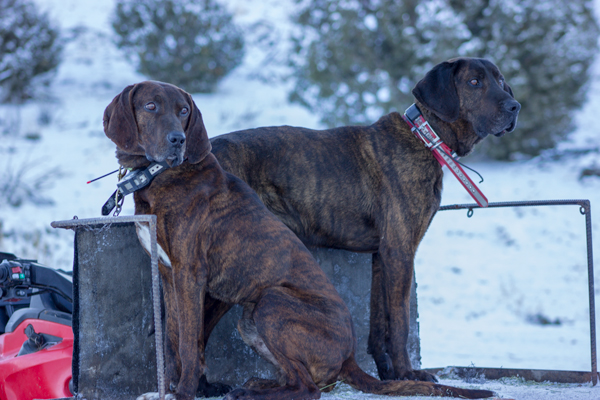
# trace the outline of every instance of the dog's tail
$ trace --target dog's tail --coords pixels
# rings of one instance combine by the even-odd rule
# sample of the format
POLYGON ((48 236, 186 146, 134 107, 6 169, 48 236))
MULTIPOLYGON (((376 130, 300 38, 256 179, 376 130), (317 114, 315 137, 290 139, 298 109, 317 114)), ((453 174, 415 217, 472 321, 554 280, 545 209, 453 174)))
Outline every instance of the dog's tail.
POLYGON ((357 364, 353 356, 345 361, 340 372, 340 377, 348 384, 354 388, 362 391, 368 393, 383 395, 404 396, 416 395, 431 396, 454 397, 472 399, 488 398, 495 396, 494 392, 483 390, 474 390, 442 385, 430 382, 402 380, 403 381, 381 381, 365 373, 357 364))

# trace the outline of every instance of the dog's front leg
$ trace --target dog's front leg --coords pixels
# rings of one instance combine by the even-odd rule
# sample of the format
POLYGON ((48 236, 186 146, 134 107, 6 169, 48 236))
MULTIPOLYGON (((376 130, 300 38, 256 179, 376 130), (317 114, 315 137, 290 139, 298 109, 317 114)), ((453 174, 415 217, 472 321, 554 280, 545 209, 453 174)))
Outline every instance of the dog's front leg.
POLYGON ((401 379, 410 378, 406 373, 413 370, 408 353, 407 346, 409 329, 410 311, 409 303, 410 299, 410 289, 412 282, 412 272, 413 264, 412 255, 390 249, 385 246, 380 246, 381 268, 381 273, 383 309, 385 314, 384 320, 388 323, 385 340, 385 347, 392 363, 394 379, 401 379))
POLYGON ((387 315, 390 313, 385 309, 386 304, 382 274, 382 262, 379 253, 374 253, 372 260, 372 282, 370 296, 370 329, 367 352, 372 355, 375 362, 380 380, 391 380, 395 379, 394 370, 391 359, 387 353, 387 349, 386 344, 389 339, 389 327, 387 315))
POLYGON ((410 298, 411 288, 414 271, 414 258, 417 243, 411 246, 411 241, 398 237, 396 241, 391 234, 389 241, 385 240, 380 244, 379 253, 381 264, 381 278, 385 318, 388 322, 385 347, 392 362, 394 379, 403 379, 429 381, 437 381, 434 375, 420 370, 413 370, 407 347, 409 330, 410 310, 410 298))
POLYGON ((165 345, 164 351, 165 355, 165 381, 167 386, 167 390, 174 392, 180 379, 181 365, 179 353, 179 330, 177 304, 173 282, 172 269, 161 265, 161 272, 164 303, 165 307, 165 316, 166 322, 164 343, 165 345))
POLYGON ((200 377, 205 370, 204 335, 204 304, 207 280, 204 273, 205 269, 195 268, 191 265, 182 263, 177 265, 173 262, 173 280, 177 305, 177 318, 179 330, 179 344, 178 348, 181 362, 181 372, 175 395, 178 400, 189 400, 194 399, 200 377))

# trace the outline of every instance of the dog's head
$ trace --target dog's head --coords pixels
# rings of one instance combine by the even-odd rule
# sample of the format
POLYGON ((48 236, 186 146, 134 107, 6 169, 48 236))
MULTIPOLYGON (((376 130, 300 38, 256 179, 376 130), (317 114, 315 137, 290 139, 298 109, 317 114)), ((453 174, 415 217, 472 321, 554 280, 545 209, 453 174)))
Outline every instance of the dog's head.
POLYGON ((467 128, 477 135, 476 142, 491 134, 499 137, 515 129, 521 105, 514 99, 513 92, 496 65, 486 59, 466 58, 456 58, 437 65, 413 88, 413 94, 419 103, 444 122, 452 124, 460 121, 461 129, 467 128))
POLYGON ((210 152, 211 148, 201 114, 191 96, 180 88, 167 83, 152 81, 147 81, 128 86, 105 108, 103 122, 105 134, 117 145, 117 153, 122 152, 129 156, 144 156, 150 161, 166 161, 172 167, 179 165, 186 159, 191 163, 198 163, 210 152))

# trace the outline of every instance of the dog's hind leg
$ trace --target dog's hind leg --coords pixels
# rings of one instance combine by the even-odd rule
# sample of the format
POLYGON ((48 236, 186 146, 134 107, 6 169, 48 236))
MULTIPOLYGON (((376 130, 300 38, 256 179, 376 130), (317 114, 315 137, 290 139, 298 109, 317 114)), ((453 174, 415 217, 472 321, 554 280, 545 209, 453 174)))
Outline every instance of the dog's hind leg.
POLYGON ((318 388, 335 381, 345 359, 351 355, 354 346, 351 317, 343 301, 336 296, 330 294, 336 292, 332 286, 330 293, 325 294, 319 291, 308 292, 291 288, 276 287, 265 290, 262 297, 254 309, 246 308, 245 319, 238 325, 248 341, 266 358, 278 366, 281 373, 281 385, 277 387, 254 389, 237 389, 227 395, 226 399, 258 399, 263 400, 291 398, 300 399, 319 399, 321 394, 318 388))
POLYGON ((244 318, 239 322, 238 327, 245 341, 264 357, 277 366, 281 373, 279 386, 267 388, 263 381, 255 388, 236 389, 228 394, 226 399, 258 399, 262 400, 295 399, 317 399, 322 397, 316 382, 335 380, 345 356, 352 351, 352 328, 349 313, 347 321, 340 321, 338 317, 339 306, 348 312, 340 298, 339 304, 320 294, 299 293, 291 289, 278 287, 267 289, 255 307, 245 307, 244 318), (348 349, 340 347, 340 339, 346 345, 348 349))
POLYGON ((242 386, 247 389, 264 389, 277 387, 281 386, 285 383, 278 364, 277 361, 264 342, 258 333, 256 326, 252 317, 255 305, 251 303, 244 304, 244 310, 242 318, 238 322, 238 330, 244 342, 263 358, 275 366, 277 370, 277 380, 269 380, 252 377, 242 386))

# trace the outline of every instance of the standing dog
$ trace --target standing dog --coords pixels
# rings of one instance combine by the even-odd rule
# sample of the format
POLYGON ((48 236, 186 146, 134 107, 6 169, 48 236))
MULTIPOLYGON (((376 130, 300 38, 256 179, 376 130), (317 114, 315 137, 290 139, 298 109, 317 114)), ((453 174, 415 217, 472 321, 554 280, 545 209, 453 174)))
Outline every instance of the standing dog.
MULTIPOLYGON (((167 381, 171 389, 168 399, 193 399, 199 380, 205 369, 204 351, 207 335, 214 323, 215 304, 242 304, 245 309, 237 327, 244 341, 278 368, 278 382, 255 382, 248 387, 230 392, 226 399, 316 399, 320 397, 320 389, 341 379, 359 390, 378 394, 401 395, 415 394, 478 398, 492 396, 490 391, 460 389, 427 382, 401 381, 380 381, 364 373, 355 362, 354 355, 356 345, 350 312, 301 240, 266 208, 252 189, 241 180, 223 170, 213 155, 200 112, 189 94, 174 86, 158 82, 143 82, 128 87, 109 104, 104 115, 104 132, 117 146, 117 157, 121 165, 134 169, 146 167, 151 161, 166 162, 169 168, 154 178, 149 185, 134 193, 136 214, 155 214, 157 218, 157 239, 162 256, 159 266, 163 282, 167 318, 165 352, 167 381)), ((156 398, 156 394, 146 394, 142 398, 156 398)), ((144 236, 141 226, 140 239, 144 236)))
MULTIPOLYGON (((400 114, 392 112, 370 126, 352 126, 320 131, 286 126, 260 128, 230 133, 212 139, 213 152, 225 170, 247 182, 257 193, 268 209, 292 229, 306 245, 373 253, 370 326, 368 350, 374 358, 381 379, 402 379, 435 380, 434 375, 412 369, 406 346, 409 326, 409 298, 416 250, 440 204, 442 185, 442 169, 431 152, 412 132, 400 114)), ((442 63, 434 67, 413 89, 417 105, 426 119, 445 143, 460 156, 468 154, 476 144, 488 135, 501 136, 515 128, 520 107, 497 67, 488 60, 461 58, 442 63)))

